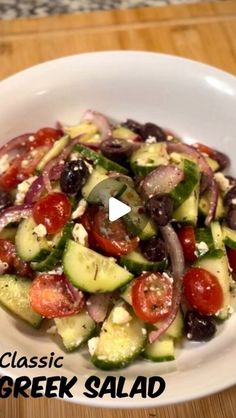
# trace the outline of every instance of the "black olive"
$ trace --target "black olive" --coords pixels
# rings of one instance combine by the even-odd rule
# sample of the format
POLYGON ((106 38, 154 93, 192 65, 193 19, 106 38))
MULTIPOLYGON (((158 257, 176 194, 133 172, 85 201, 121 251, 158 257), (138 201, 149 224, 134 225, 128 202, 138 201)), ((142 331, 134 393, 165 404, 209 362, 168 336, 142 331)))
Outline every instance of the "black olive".
POLYGON ((167 140, 167 136, 163 129, 155 124, 151 123, 147 123, 143 126, 142 130, 141 135, 144 140, 146 140, 150 137, 154 137, 156 140, 156 142, 163 142, 167 140))
POLYGON ((235 202, 236 202, 236 185, 230 189, 226 194, 224 198, 224 204, 226 207, 235 206, 236 206, 236 203, 233 204, 233 201, 235 198, 235 202))
POLYGON ((142 130, 143 126, 143 125, 138 122, 131 119, 128 119, 121 125, 129 129, 135 133, 139 135, 141 135, 142 130))
POLYGON ((140 244, 141 251, 145 258, 150 261, 155 262, 161 261, 167 257, 166 247, 165 246, 164 242, 161 238, 157 237, 153 237, 149 239, 144 241, 141 241, 140 244))
POLYGON ((225 219, 228 226, 230 228, 234 230, 236 230, 236 207, 230 207, 226 214, 226 215, 225 219))
POLYGON ((148 199, 146 203, 146 209, 149 214, 154 221, 160 226, 164 226, 171 220, 173 212, 173 202, 171 198, 171 197, 166 194, 159 194, 148 199))
POLYGON ((211 177, 204 173, 202 173, 200 183, 200 195, 204 194, 205 190, 206 192, 207 190, 210 186, 212 181, 211 177))
POLYGON ((185 316, 184 324, 186 336, 187 336, 187 339, 195 341, 207 341, 209 340, 215 335, 216 331, 216 326, 214 321, 212 317, 203 315, 199 313, 196 311, 188 311, 185 316))
POLYGON ((229 181, 230 186, 236 186, 236 180, 233 176, 227 175, 225 176, 229 181))
POLYGON ((12 205, 13 204, 11 195, 5 191, 1 189, 0 190, 0 211, 12 205))
POLYGON ((65 193, 70 195, 74 195, 77 194, 85 183, 89 175, 89 171, 87 166, 85 162, 81 159, 80 159, 66 163, 60 178, 60 182, 61 190, 65 193))
POLYGON ((132 150, 132 144, 126 140, 114 138, 109 138, 111 139, 104 140, 101 144, 100 148, 103 155, 108 158, 116 162, 120 163, 124 163, 131 154, 132 150))

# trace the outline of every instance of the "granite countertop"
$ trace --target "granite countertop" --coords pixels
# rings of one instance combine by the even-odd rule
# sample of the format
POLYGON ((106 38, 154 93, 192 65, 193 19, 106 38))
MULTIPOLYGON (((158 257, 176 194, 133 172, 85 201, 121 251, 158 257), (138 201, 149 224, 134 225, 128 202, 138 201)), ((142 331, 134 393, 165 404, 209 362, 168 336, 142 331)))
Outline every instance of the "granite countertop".
MULTIPOLYGON (((42 16, 89 11, 116 9, 121 9, 134 7, 155 6, 161 6, 170 4, 189 3, 197 2, 197 0, 120 0, 0 0, 0 19, 13 19, 19 17, 42 16)), ((201 0, 201 2, 206 1, 212 1, 210 0, 201 0)))

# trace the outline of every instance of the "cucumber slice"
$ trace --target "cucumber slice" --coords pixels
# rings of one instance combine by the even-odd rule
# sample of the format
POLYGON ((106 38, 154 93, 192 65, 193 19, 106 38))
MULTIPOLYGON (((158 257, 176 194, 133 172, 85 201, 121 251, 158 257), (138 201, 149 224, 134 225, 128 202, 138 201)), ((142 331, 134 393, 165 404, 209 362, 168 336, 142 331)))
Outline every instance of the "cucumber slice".
POLYGON ((73 351, 80 347, 80 346, 90 338, 96 328, 96 324, 94 320, 90 317, 85 309, 78 314, 63 318, 59 318, 55 319, 55 322, 57 329, 58 334, 61 336, 63 344, 67 351, 73 351))
POLYGON ((120 295, 122 299, 130 305, 132 306, 132 296, 131 292, 132 288, 132 285, 134 281, 132 281, 125 286, 124 287, 121 291, 120 295))
POLYGON ((31 265, 32 269, 36 271, 48 271, 52 270, 55 266, 61 262, 62 257, 63 253, 67 240, 71 238, 72 236, 72 232, 74 225, 73 223, 67 223, 64 227, 62 231, 54 237, 52 241, 53 243, 53 249, 49 255, 44 259, 42 261, 36 262, 32 262, 31 265))
POLYGON ((226 252, 225 247, 223 240, 223 236, 221 227, 219 223, 220 222, 212 222, 210 225, 214 246, 215 249, 220 249, 226 252))
POLYGON ((208 271, 216 277, 222 289, 223 293, 223 306, 219 313, 217 313, 216 317, 222 320, 228 319, 230 308, 230 276, 228 266, 228 261, 227 257, 225 253, 222 249, 215 249, 217 250, 210 251, 203 256, 198 259, 196 263, 196 266, 200 267, 208 271))
POLYGON ((200 173, 197 165, 193 162, 191 160, 185 159, 183 162, 183 168, 184 172, 185 180, 181 182, 170 192, 170 196, 172 197, 174 204, 175 208, 176 208, 183 204, 183 203, 191 194, 195 188, 199 183, 200 177, 200 173))
POLYGON ((204 156, 206 157, 205 158, 208 164, 212 170, 213 172, 217 172, 220 168, 220 167, 219 163, 215 160, 209 157, 204 156))
POLYGON ((20 258, 25 261, 38 261, 44 259, 48 255, 49 251, 49 247, 47 239, 45 237, 39 238, 34 232, 34 228, 37 226, 32 217, 23 220, 19 225, 16 235, 15 239, 16 251, 20 258))
POLYGON ((32 281, 29 279, 17 276, 5 274, 5 275, 0 276, 0 303, 11 312, 27 322, 35 328, 39 328, 42 321, 42 317, 32 310, 29 300, 29 291, 32 281))
POLYGON ((153 262, 149 261, 138 251, 134 251, 124 256, 121 256, 120 261, 121 266, 126 266, 129 271, 135 274, 140 274, 144 271, 148 271, 153 272, 162 271, 167 267, 168 263, 167 259, 163 259, 162 261, 158 262, 153 262))
POLYGON ((109 204, 109 200, 111 196, 117 198, 125 191, 127 187, 122 180, 122 179, 110 177, 98 183, 91 191, 87 199, 88 203, 94 204, 97 205, 101 204, 105 207, 108 208, 109 204))
POLYGON ((108 318, 103 324, 97 345, 94 353, 92 356, 92 363, 97 367, 101 369, 108 370, 116 369, 124 367, 136 358, 143 350, 146 340, 146 330, 143 322, 133 315, 127 326, 127 324, 116 324, 112 323, 113 309, 108 318))
POLYGON ((149 343, 147 344, 143 353, 143 357, 154 362, 158 362, 171 361, 175 360, 174 341, 173 339, 165 335, 153 343, 151 344, 149 343))
POLYGON ((134 133, 134 132, 127 128, 122 126, 119 126, 114 129, 113 129, 112 133, 112 137, 118 139, 123 139, 128 141, 132 141, 136 139, 134 138, 137 138, 137 134, 134 133))
POLYGON ((97 168, 94 168, 87 181, 83 187, 81 191, 83 197, 87 200, 93 189, 100 183, 105 180, 109 178, 106 174, 106 170, 99 166, 95 167, 97 168))
POLYGON ((139 149, 133 152, 130 161, 131 167, 134 173, 139 176, 144 176, 148 174, 148 173, 156 168, 161 165, 167 165, 169 162, 169 157, 167 153, 166 146, 165 142, 158 142, 160 143, 146 144, 142 145, 139 149))
POLYGON ((81 144, 77 144, 74 149, 75 151, 79 152, 82 156, 90 161, 92 161, 96 166, 97 164, 109 171, 114 171, 126 174, 129 173, 127 169, 112 161, 108 159, 101 154, 94 151, 81 144))
POLYGON ((197 185, 192 192, 188 198, 174 211, 173 215, 173 219, 180 223, 189 224, 196 226, 198 218, 198 212, 199 190, 199 185, 197 185))
POLYGON ((38 171, 36 172, 41 172, 49 161, 56 157, 61 153, 68 143, 70 139, 71 138, 67 135, 65 136, 64 136, 55 142, 51 148, 44 156, 39 163, 36 169, 38 171))
POLYGON ((70 240, 68 240, 64 253, 63 260, 64 272, 74 286, 91 293, 111 292, 129 282, 133 277, 133 275, 125 269, 116 264, 116 260, 110 257, 106 257, 97 253, 96 252, 70 240))
MULTIPOLYGON (((199 213, 205 217, 208 215, 209 209, 209 203, 210 199, 209 192, 205 192, 203 196, 199 199, 199 205, 198 210, 199 208, 199 213)), ((220 220, 224 218, 225 216, 225 210, 223 204, 223 200, 221 194, 219 194, 218 199, 216 211, 215 220, 220 220)))
POLYGON ((225 225, 222 226, 222 231, 224 244, 228 247, 233 248, 231 249, 236 249, 236 231, 231 229, 225 225))
MULTIPOLYGON (((173 322, 167 330, 165 334, 165 335, 174 339, 177 339, 183 336, 183 332, 184 324, 183 314, 181 309, 180 308, 176 316, 176 317, 173 322)), ((158 322, 154 324, 157 329, 161 326, 161 322, 158 322)))
POLYGON ((141 199, 137 192, 132 188, 128 184, 126 190, 120 195, 120 200, 131 207, 131 211, 126 215, 122 217, 129 231, 135 235, 139 236, 140 239, 145 240, 157 234, 157 230, 155 224, 150 220, 148 216, 141 211, 143 207, 142 204, 141 199))
POLYGON ((81 141, 86 143, 87 142, 96 134, 97 134, 97 129, 95 126, 95 125, 88 123, 79 123, 81 124, 71 126, 63 125, 63 130, 65 133, 65 134, 69 135, 71 139, 73 139, 79 136, 83 135, 83 137, 81 137, 81 141))

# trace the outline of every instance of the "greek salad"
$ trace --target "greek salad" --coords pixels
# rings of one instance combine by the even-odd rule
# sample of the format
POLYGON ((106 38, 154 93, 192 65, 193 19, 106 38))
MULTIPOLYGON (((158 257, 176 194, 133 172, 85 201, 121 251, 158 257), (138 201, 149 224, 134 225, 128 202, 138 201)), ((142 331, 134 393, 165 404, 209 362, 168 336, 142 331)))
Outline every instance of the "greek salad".
POLYGON ((183 340, 206 342, 215 336, 219 322, 228 319, 232 312, 231 299, 235 287, 234 276, 236 269, 236 179, 222 173, 229 165, 229 158, 224 154, 201 143, 187 144, 174 134, 150 122, 142 124, 131 119, 118 123, 95 111, 87 110, 77 125, 73 126, 58 123, 56 128, 45 128, 16 137, 5 144, 0 150, 0 302, 3 307, 35 328, 39 328, 43 322, 48 324, 48 332, 58 334, 68 352, 87 346, 92 363, 98 368, 109 370, 126 366, 138 357, 155 362, 174 360, 176 343, 183 340), (111 196, 131 207, 131 212, 113 222, 109 221, 108 201, 111 196))

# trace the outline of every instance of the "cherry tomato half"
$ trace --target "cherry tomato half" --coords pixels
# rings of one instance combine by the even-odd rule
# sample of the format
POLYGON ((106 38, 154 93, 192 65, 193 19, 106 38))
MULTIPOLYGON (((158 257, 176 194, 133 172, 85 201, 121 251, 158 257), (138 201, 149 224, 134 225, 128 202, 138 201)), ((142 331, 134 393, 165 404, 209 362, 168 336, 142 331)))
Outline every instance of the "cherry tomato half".
POLYGON ((132 289, 132 305, 135 312, 138 317, 147 322, 152 323, 165 319, 169 314, 171 310, 172 306, 173 286, 171 282, 168 277, 160 273, 147 273, 149 272, 143 274, 135 280, 132 289))
POLYGON ((1 239, 0 240, 0 260, 3 262, 8 264, 8 267, 6 271, 11 272, 15 272, 20 275, 23 276, 32 277, 33 272, 32 271, 29 264, 25 262, 18 257, 16 253, 15 245, 11 242, 7 240, 1 239))
POLYGON ((17 157, 10 163, 10 164, 6 171, 0 176, 0 186, 6 191, 10 191, 16 187, 19 183, 23 181, 26 177, 20 174, 20 166, 22 159, 23 158, 17 157))
POLYGON ((57 275, 43 274, 36 277, 33 281, 29 292, 30 302, 33 310, 43 316, 43 317, 50 318, 64 317, 75 314, 81 311, 84 306, 85 300, 82 292, 80 291, 74 290, 64 275, 57 275))
POLYGON ((196 242, 194 228, 191 226, 185 226, 180 229, 178 233, 178 237, 182 246, 184 254, 185 260, 189 262, 194 262, 196 259, 195 251, 196 249, 196 242))
POLYGON ((137 248, 139 242, 137 238, 130 238, 126 228, 121 219, 119 219, 113 222, 109 221, 108 213, 103 210, 99 210, 95 217, 93 235, 98 246, 108 255, 118 256, 127 254, 137 248))
POLYGON ((189 269, 185 275, 183 280, 184 286, 184 294, 189 303, 199 312, 206 315, 212 315, 222 308, 223 300, 223 294, 222 289, 216 277, 204 269, 196 267, 189 269))
POLYGON ((52 146, 55 141, 61 137, 62 137, 62 132, 59 130, 53 128, 47 127, 46 127, 39 130, 32 136, 32 140, 28 140, 27 146, 29 149, 36 148, 43 146, 47 146, 48 147, 52 146))
POLYGON ((232 268, 234 273, 236 272, 236 250, 229 248, 227 250, 228 260, 229 258, 229 264, 231 268, 232 268))
POLYGON ((34 219, 37 224, 42 224, 46 227, 48 234, 53 234, 58 233, 69 219, 71 214, 71 204, 69 200, 65 194, 58 192, 53 192, 42 198, 34 205, 32 214, 34 219))

